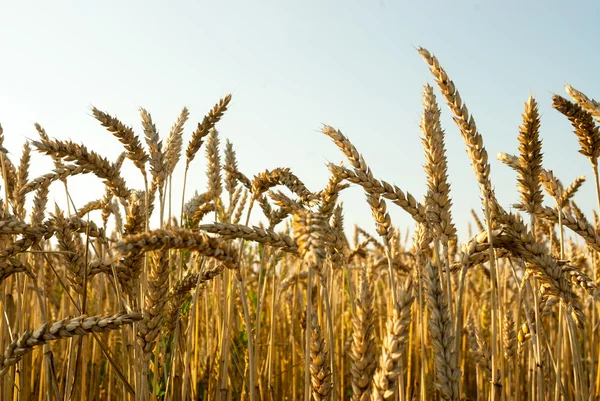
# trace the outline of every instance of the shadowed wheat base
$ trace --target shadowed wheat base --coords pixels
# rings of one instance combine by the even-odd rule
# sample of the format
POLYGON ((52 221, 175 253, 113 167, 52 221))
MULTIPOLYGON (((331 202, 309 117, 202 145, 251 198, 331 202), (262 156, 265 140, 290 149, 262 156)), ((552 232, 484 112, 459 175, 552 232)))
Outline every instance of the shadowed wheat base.
POLYGON ((18 161, 2 147, 4 135, 0 126, 0 171, 2 175, 0 218, 0 400, 355 400, 588 400, 600 398, 598 300, 600 188, 598 178, 600 103, 567 84, 566 91, 572 100, 556 95, 547 101, 570 121, 582 153, 591 163, 591 172, 565 184, 543 160, 542 126, 536 98, 526 98, 521 126, 515 128, 520 147, 497 157, 516 173, 519 196, 514 205, 500 205, 495 195, 488 155, 481 133, 455 85, 434 55, 421 48, 420 53, 439 88, 423 86, 421 130, 428 190, 419 198, 375 173, 344 131, 325 125, 321 130, 340 151, 341 163, 327 165, 331 174, 325 188, 308 188, 290 167, 266 166, 266 170, 245 175, 230 141, 223 142, 217 127, 229 107, 231 95, 223 97, 196 126, 183 156, 185 125, 191 114, 184 107, 166 136, 160 133, 147 109, 140 109, 143 134, 93 106, 92 114, 123 146, 123 152, 113 161, 80 144, 52 137, 40 124, 34 124, 40 139, 26 143, 18 161), (481 212, 472 211, 474 222, 454 222, 445 144, 448 140, 439 120, 445 102, 463 140, 481 191, 481 212), (353 239, 346 236, 353 217, 345 214, 338 195, 350 186, 361 186, 374 222, 373 227, 354 227, 353 239), (105 188, 103 196, 78 206, 69 198, 71 176, 90 174, 105 188), (187 173, 201 148, 205 151, 207 187, 186 197, 187 173), (387 211, 397 205, 414 219, 413 239, 403 238, 387 211), (576 202, 578 189, 592 181, 597 191, 598 207, 584 212, 576 202), (36 178, 29 175, 31 157, 51 157, 55 169, 36 178), (144 188, 129 188, 121 170, 122 163, 132 163, 143 178, 144 188), (184 178, 183 193, 173 194, 171 180, 184 178), (458 239, 456 227, 469 225, 469 238, 458 239), (49 190, 58 190, 59 205, 48 205, 49 190), (175 173, 178 162, 184 166, 182 177, 175 173))

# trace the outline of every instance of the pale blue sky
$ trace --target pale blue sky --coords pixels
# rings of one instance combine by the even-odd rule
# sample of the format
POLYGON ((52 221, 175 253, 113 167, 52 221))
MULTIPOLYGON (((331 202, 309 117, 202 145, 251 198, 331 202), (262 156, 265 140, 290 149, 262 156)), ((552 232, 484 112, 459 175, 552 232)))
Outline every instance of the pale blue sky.
MULTIPOLYGON (((420 198, 425 193, 424 159, 419 137, 422 84, 434 82, 415 48, 422 45, 439 57, 474 116, 492 159, 492 176, 500 201, 507 207, 518 200, 514 174, 494 159, 497 152, 517 153, 517 134, 524 102, 531 91, 540 103, 546 168, 553 169, 566 184, 582 173, 590 178, 577 198, 590 214, 595 202, 590 165, 578 152, 577 141, 567 120, 551 108, 551 93, 563 94, 566 81, 594 98, 600 97, 599 2, 447 1, 254 1, 216 2, 142 1, 2 2, 0 6, 0 121, 6 134, 5 145, 17 159, 26 137, 37 137, 32 124, 37 121, 46 128, 50 136, 82 142, 113 160, 121 150, 117 141, 90 116, 90 104, 119 117, 142 135, 137 109, 141 105, 150 111, 163 137, 184 105, 192 112, 185 133, 186 143, 195 125, 220 97, 233 92, 233 102, 219 127, 222 138, 229 138, 236 148, 241 169, 250 176, 267 168, 290 167, 313 191, 322 188, 328 179, 327 161, 338 162, 344 157, 330 140, 318 132, 322 122, 340 128, 361 151, 377 177, 394 183, 420 198)), ((470 207, 479 210, 479 191, 457 129, 449 117, 449 111, 439 97, 446 136, 455 219, 464 239, 470 207)), ((343 197, 347 224, 358 223, 372 230, 370 212, 361 191, 355 188, 343 197)), ((73 180, 72 190, 79 205, 103 194, 94 177, 73 180)), ((192 163, 191 188, 204 189, 204 159, 200 156, 192 163)), ((42 174, 53 165, 36 153, 32 175, 42 174)), ((390 205, 394 223, 403 227, 412 223, 405 213, 390 205)), ((136 174, 129 165, 125 174, 136 174)))

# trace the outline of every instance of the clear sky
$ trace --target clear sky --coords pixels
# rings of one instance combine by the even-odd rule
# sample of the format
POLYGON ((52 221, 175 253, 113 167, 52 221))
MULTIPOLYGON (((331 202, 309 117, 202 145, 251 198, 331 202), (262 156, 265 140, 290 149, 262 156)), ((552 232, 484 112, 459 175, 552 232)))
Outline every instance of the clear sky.
MULTIPOLYGON (((343 161, 343 155, 319 130, 323 122, 340 129, 352 140, 378 177, 393 183, 420 199, 425 192, 424 159, 419 130, 422 85, 434 82, 415 48, 421 45, 437 55, 475 118, 491 158, 492 176, 500 202, 506 207, 518 200, 513 173, 494 159, 498 152, 517 153, 517 135, 524 103, 531 92, 540 103, 545 168, 552 169, 566 185, 579 175, 589 176, 577 198, 590 216, 596 201, 589 162, 577 153, 578 143, 567 120, 551 107, 551 94, 563 94, 566 81, 594 98, 600 98, 599 2, 529 1, 222 1, 130 1, 0 2, 0 122, 5 129, 5 144, 16 163, 25 138, 37 138, 33 123, 40 122, 51 136, 81 142, 113 160, 122 149, 119 143, 91 117, 90 105, 116 115, 142 135, 138 107, 149 109, 164 138, 184 105, 192 112, 184 134, 186 143, 197 122, 224 94, 233 93, 232 104, 219 128, 222 137, 234 142, 241 170, 250 176, 268 168, 289 167, 314 191, 324 187, 329 174, 325 163, 343 161)), ((460 135, 440 97, 445 131, 455 220, 464 241, 470 208, 479 209, 479 192, 460 135)), ((372 230, 373 224, 361 190, 353 189, 343 196, 347 224, 358 223, 372 230)), ((79 205, 103 195, 97 180, 91 177, 74 179, 71 189, 79 205)), ((190 188, 205 188, 204 161, 200 156, 192 164, 190 188)), ((33 177, 53 167, 44 155, 34 154, 33 177)), ((413 224, 404 212, 390 205, 393 222, 403 228, 413 224)), ((132 178, 136 172, 128 163, 124 175, 132 178)), ((140 186, 142 181, 129 179, 131 186, 140 186)), ((179 194, 180 178, 173 193, 179 194)))

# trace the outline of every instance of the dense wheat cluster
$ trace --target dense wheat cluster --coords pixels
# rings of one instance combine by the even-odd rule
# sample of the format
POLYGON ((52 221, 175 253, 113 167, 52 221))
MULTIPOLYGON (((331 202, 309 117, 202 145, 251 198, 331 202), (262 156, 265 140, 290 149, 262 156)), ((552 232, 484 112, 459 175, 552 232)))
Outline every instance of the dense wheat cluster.
POLYGON ((427 192, 418 198, 377 175, 348 137, 327 124, 321 130, 341 152, 342 163, 328 165, 331 175, 324 189, 310 189, 288 168, 275 168, 249 176, 238 165, 233 145, 216 130, 226 113, 232 96, 223 97, 194 128, 182 160, 188 110, 184 108, 166 137, 159 134, 149 112, 140 108, 143 136, 113 116, 93 107, 92 116, 124 145, 121 156, 112 161, 79 143, 52 137, 37 123, 38 139, 25 143, 20 160, 14 160, 3 146, 0 156, 3 189, 0 211, 0 400, 356 400, 583 400, 600 399, 597 281, 600 270, 598 157, 600 153, 600 104, 567 84, 568 99, 554 94, 551 105, 571 122, 583 156, 589 159, 598 197, 598 210, 582 211, 574 199, 586 177, 564 184, 543 161, 540 118, 535 98, 527 98, 518 133, 519 149, 497 157, 517 173, 518 205, 501 205, 496 198, 484 139, 455 86, 433 54, 418 49, 440 90, 425 84, 420 128, 426 163, 427 192), (453 222, 444 133, 440 123, 441 103, 447 104, 466 146, 481 193, 481 209, 473 212, 475 229, 459 240, 456 227, 472 222, 453 222), (345 214, 338 195, 350 186, 361 186, 378 235, 352 224, 352 216, 345 214), (105 185, 104 197, 77 206, 69 196, 70 176, 92 174, 105 185), (191 195, 185 188, 190 164, 196 162, 201 149, 205 152, 208 187, 191 195), (414 218, 413 238, 404 238, 387 211, 397 205, 414 218), (56 168, 41 177, 29 176, 30 157, 50 157, 56 168), (128 188, 121 166, 131 161, 143 178, 144 188, 128 188), (47 203, 51 186, 63 187, 67 201, 61 206, 47 203), (171 191, 171 180, 184 178, 183 194, 171 191), (184 177, 173 177, 177 163, 185 163, 184 177), (262 224, 249 226, 258 217, 262 224))

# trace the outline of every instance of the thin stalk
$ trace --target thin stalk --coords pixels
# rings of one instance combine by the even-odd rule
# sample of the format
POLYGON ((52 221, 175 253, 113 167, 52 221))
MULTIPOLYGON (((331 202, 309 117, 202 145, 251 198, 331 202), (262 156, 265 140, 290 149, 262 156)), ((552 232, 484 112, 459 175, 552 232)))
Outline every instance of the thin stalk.
POLYGON ((351 308, 351 313, 354 318, 355 312, 355 301, 353 283, 350 271, 348 264, 346 260, 344 260, 344 270, 347 278, 348 286, 349 297, 351 308))
POLYGON ((330 352, 329 351, 331 374, 332 384, 332 388, 331 399, 336 401, 336 386, 337 382, 335 379, 335 372, 336 374, 335 366, 334 341, 332 316, 330 303, 328 295, 329 293, 324 277, 321 282, 323 289, 325 302, 328 327, 329 334, 330 352))
POLYGON ((462 317, 463 299, 466 273, 468 269, 468 265, 462 261, 462 266, 460 276, 458 292, 458 297, 456 307, 455 332, 456 334, 455 340, 455 344, 457 363, 457 367, 460 362, 461 356, 459 351, 460 349, 460 344, 463 336, 459 334, 463 331, 460 329, 462 326, 462 317))
POLYGON ((4 182, 4 208, 7 213, 9 212, 9 204, 8 200, 9 200, 8 184, 8 180, 6 167, 5 162, 5 157, 4 152, 0 150, 0 162, 2 170, 2 174, 4 182))
POLYGON ((427 401, 426 389, 426 385, 425 364, 427 360, 425 350, 425 325, 424 312, 423 293, 423 289, 422 264, 417 264, 418 278, 419 281, 418 286, 419 307, 420 335, 420 352, 421 356, 420 371, 420 401, 427 401))
POLYGON ((577 328, 571 315, 567 310, 566 316, 568 325, 567 325, 573 360, 575 381, 576 387, 578 390, 575 392, 578 400, 584 401, 588 400, 587 393, 587 386, 584 380, 580 353, 578 347, 578 343, 576 333, 577 328))
MULTIPOLYGON (((596 322, 597 316, 596 303, 592 303, 591 307, 592 309, 592 321, 590 339, 591 337, 590 346, 590 383, 593 383, 593 379, 596 374, 594 373, 597 369, 597 364, 595 358, 596 353, 594 352, 595 342, 595 332, 596 322)), ((598 213, 600 213, 600 177, 599 175, 597 159, 592 164, 594 174, 595 188, 596 189, 598 213)), ((595 264, 591 264, 593 265, 592 272, 594 283, 596 283, 596 273, 595 264)), ((593 396, 595 396, 599 393, 598 386, 596 386, 596 390, 593 396)), ((600 370, 598 370, 599 375, 600 374, 600 370)))
POLYGON ((185 201, 185 196, 187 181, 187 176, 189 168, 189 164, 186 164, 186 167, 184 173, 183 185, 182 194, 181 204, 180 221, 180 225, 182 221, 183 223, 183 217, 185 201))
MULTIPOLYGON (((134 360, 139 362, 141 365, 141 374, 138 381, 136 381, 139 387, 136 388, 136 398, 140 401, 144 401, 148 400, 147 382, 148 378, 148 364, 139 356, 143 355, 140 344, 134 340, 134 360)), ((144 175, 144 185, 145 191, 144 195, 145 203, 145 231, 149 230, 149 199, 147 175, 144 175)), ((139 290, 139 306, 144 305, 144 289, 139 290)), ((144 271, 147 271, 148 265, 148 257, 144 257, 144 271)), ((145 280, 141 280, 140 286, 145 286, 145 280)), ((135 331, 137 332, 137 324, 134 324, 135 331)))
POLYGON ((533 277, 533 288, 529 287, 534 300, 534 312, 535 330, 535 334, 532 333, 532 340, 535 335, 536 339, 534 344, 536 359, 536 365, 535 372, 536 370, 535 380, 537 384, 537 390, 538 400, 544 401, 544 381, 541 358, 541 345, 539 339, 539 335, 541 327, 541 320, 539 308, 539 302, 537 292, 538 285, 536 277, 533 277))
POLYGON ((255 357, 254 356, 253 340, 250 317, 247 300, 245 293, 244 282, 243 277, 240 273, 236 280, 242 303, 243 308, 248 340, 248 360, 250 368, 249 369, 249 384, 250 388, 249 391, 250 401, 255 401, 256 397, 256 365, 254 361, 255 357))
POLYGON ((414 314, 414 302, 412 307, 411 305, 411 320, 409 326, 409 334, 408 343, 406 346, 406 350, 408 351, 407 358, 407 377, 406 381, 405 394, 411 394, 412 367, 413 360, 412 355, 412 345, 414 341, 414 332, 415 326, 414 321, 415 323, 414 314))
MULTIPOLYGON (((556 345, 557 359, 557 364, 555 386, 555 401, 560 401, 560 386, 562 385, 561 380, 561 367, 562 347, 563 325, 563 307, 559 308, 558 328, 557 341, 556 345)), ((562 218, 562 209, 559 204, 557 199, 558 222, 560 241, 560 259, 563 260, 564 258, 564 236, 562 218)))
POLYGON ((189 356, 191 353, 191 346, 194 342, 192 336, 194 332, 196 320, 195 319, 196 315, 197 303, 198 296, 200 289, 200 276, 199 274, 194 293, 192 303, 190 321, 191 326, 189 330, 189 334, 192 338, 188 339, 186 347, 186 355, 184 363, 183 389, 182 387, 183 400, 188 399, 187 397, 189 384, 189 380, 188 378, 190 374, 189 372, 190 368, 189 363, 189 356))
POLYGON ((270 318, 271 327, 270 328, 268 347, 267 356, 268 367, 267 368, 267 389, 271 388, 272 369, 273 347, 274 336, 275 322, 275 307, 277 288, 277 279, 276 270, 274 267, 273 269, 272 288, 272 292, 270 318))
MULTIPOLYGON (((256 338, 254 346, 255 354, 255 360, 259 361, 259 344, 261 328, 261 321, 260 317, 264 306, 262 305, 266 302, 262 299, 264 299, 266 295, 268 279, 267 272, 268 270, 264 269, 261 267, 259 271, 259 277, 258 281, 257 292, 259 295, 257 301, 255 320, 256 322, 256 338), (262 289, 261 286, 261 281, 262 283, 262 289)), ((275 261, 270 264, 271 270, 275 271, 275 266, 277 261, 274 257, 273 260, 275 261)), ((267 359, 266 365, 269 364, 267 359)), ((258 383, 259 385, 262 383, 258 383)))
POLYGON ((442 260, 440 249, 440 239, 436 238, 434 242, 434 249, 438 270, 439 278, 443 288, 444 281, 446 285, 446 292, 448 307, 449 314, 451 319, 453 319, 453 306, 451 288, 451 280, 449 270, 447 265, 445 266, 445 261, 442 260))
MULTIPOLYGON (((521 286, 518 286, 519 302, 522 303, 524 312, 525 314, 526 320, 530 328, 534 327, 530 312, 530 306, 525 294, 522 293, 521 286)), ((533 345, 535 365, 541 366, 540 358, 536 351, 538 349, 537 344, 538 340, 537 333, 532 333, 531 338, 531 345, 533 345)), ((524 284, 528 292, 533 292, 529 280, 524 280, 523 284, 524 284)), ((514 266, 510 263, 511 268, 515 282, 518 282, 518 280, 514 266)), ((536 301, 533 307, 537 308, 537 299, 534 293, 534 301, 536 301)), ((532 392, 536 391, 535 390, 535 386, 532 387, 532 392)), ((517 383, 517 393, 519 390, 519 386, 517 383)), ((529 373, 533 370, 529 369, 529 373)), ((533 374, 532 377, 536 377, 533 374)), ((515 398, 519 399, 518 397, 515 398)))
POLYGON ((596 161, 592 163, 593 170, 595 179, 595 186, 597 198, 597 204, 599 214, 600 212, 600 180, 597 159, 596 161))
MULTIPOLYGON (((230 338, 230 326, 232 319, 231 317, 234 309, 234 301, 232 283, 229 270, 226 277, 229 277, 227 289, 227 293, 229 297, 229 313, 227 317, 224 317, 223 330, 227 324, 227 330, 223 332, 223 338, 221 352, 222 360, 220 386, 220 399, 223 401, 223 397, 227 391, 226 383, 228 375, 228 358, 230 338)), ((252 364, 254 357, 249 349, 250 379, 250 385, 252 388, 250 393, 251 397, 255 394, 255 383, 254 378, 256 366, 252 364)), ((240 242, 240 247, 237 260, 239 268, 241 269, 241 263, 245 242, 242 238, 240 242)), ((248 317, 246 324, 246 328, 249 348, 251 348, 251 340, 252 332, 248 317)), ((253 198, 250 202, 246 217, 245 225, 248 226, 254 201, 253 198)), ((244 303, 246 297, 242 287, 240 287, 240 297, 244 303)))
POLYGON ((397 303, 397 293, 395 280, 394 275, 393 267, 393 263, 391 251, 389 244, 384 237, 384 242, 385 252, 388 264, 389 277, 390 285, 392 293, 392 299, 394 306, 394 308, 397 303))
POLYGON ((220 374, 219 396, 221 401, 223 401, 227 391, 227 386, 226 386, 228 375, 229 349, 229 337, 231 318, 234 308, 234 301, 231 288, 231 271, 227 270, 223 278, 222 283, 224 294, 223 300, 224 300, 221 330, 222 336, 220 356, 221 359, 220 364, 221 369, 220 374))
POLYGON ((497 349, 498 334, 497 333, 498 320, 497 291, 498 285, 497 278, 498 278, 495 260, 495 256, 492 238, 492 231, 489 204, 489 200, 486 194, 483 194, 486 223, 487 233, 488 231, 489 251, 490 278, 492 287, 491 292, 492 326, 492 334, 491 349, 492 353, 491 362, 492 373, 491 394, 491 401, 497 401, 501 384, 498 377, 498 371, 496 368, 498 358, 497 349))
POLYGON ((312 336, 312 292, 313 270, 312 266, 308 266, 307 289, 306 321, 305 338, 305 353, 304 357, 305 361, 305 369, 304 376, 305 382, 304 401, 311 401, 311 392, 310 359, 310 347, 312 336))

